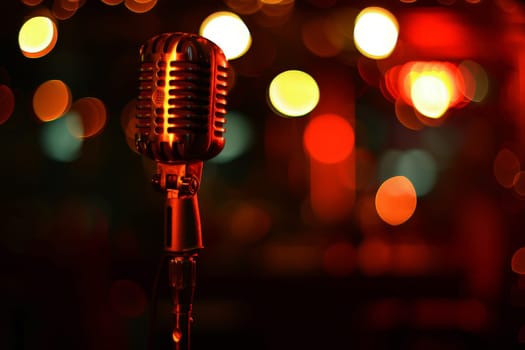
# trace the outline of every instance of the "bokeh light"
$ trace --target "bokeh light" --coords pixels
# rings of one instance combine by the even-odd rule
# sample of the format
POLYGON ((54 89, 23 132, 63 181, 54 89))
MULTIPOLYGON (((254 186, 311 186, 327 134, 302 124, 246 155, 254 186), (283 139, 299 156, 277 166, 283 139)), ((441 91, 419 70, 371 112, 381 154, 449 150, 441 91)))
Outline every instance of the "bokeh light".
POLYGON ((82 128, 78 129, 75 125, 71 130, 72 135, 81 138, 88 138, 99 134, 103 129, 107 120, 107 114, 105 105, 100 99, 93 97, 84 97, 75 101, 70 109, 76 113, 82 124, 82 128))
POLYGON ((521 247, 515 251, 512 256, 511 261, 511 265, 512 271, 516 273, 521 275, 525 275, 525 247, 521 247))
POLYGON ((387 273, 391 269, 393 256, 390 244, 378 237, 372 237, 368 238, 365 238, 357 248, 357 263, 362 273, 369 276, 376 276, 387 273))
POLYGON ((412 216, 415 211, 417 203, 417 197, 415 188, 409 179, 404 176, 395 176, 386 180, 381 184, 376 193, 375 202, 376 211, 382 220, 391 225, 399 225, 407 221, 412 216))
POLYGON ((247 26, 239 16, 231 12, 225 11, 219 11, 221 12, 216 12, 207 17, 202 23, 199 30, 200 35, 210 40, 220 47, 228 60, 232 60, 242 56, 249 50, 252 41, 250 32, 247 26))
POLYGON ((254 132, 252 127, 244 114, 233 111, 229 111, 226 116, 227 123, 226 132, 226 142, 224 148, 219 155, 211 159, 210 162, 217 163, 227 163, 240 156, 246 152, 253 142, 254 132))
POLYGON ((42 0, 22 0, 22 3, 27 6, 35 6, 39 5, 44 1, 42 0))
POLYGON ((465 83, 464 86, 460 86, 461 93, 469 100, 475 102, 480 102, 484 100, 488 93, 489 87, 489 80, 488 75, 484 68, 479 64, 471 60, 466 60, 459 63, 458 69, 465 83))
POLYGON ((447 111, 453 107, 459 108, 467 104, 469 100, 462 91, 466 90, 467 81, 457 66, 449 62, 427 61, 411 61, 402 65, 389 68, 384 75, 383 92, 387 96, 396 101, 396 114, 401 123, 411 129, 418 130, 423 125, 433 126, 440 125, 443 121, 436 120, 445 116, 447 111), (415 111, 411 114, 407 106, 415 107, 415 111))
POLYGON ((403 151, 396 149, 389 149, 384 152, 381 156, 379 160, 378 169, 378 178, 381 182, 393 176, 401 175, 397 173, 399 171, 398 166, 400 160, 402 155, 403 155, 403 151))
POLYGON ((250 244, 259 241, 268 234, 272 225, 272 219, 265 206, 259 203, 243 202, 237 202, 230 208, 229 227, 229 233, 234 240, 241 243, 250 244))
POLYGON ((516 154, 507 148, 501 148, 494 159, 493 166, 493 172, 496 179, 498 183, 502 186, 506 188, 512 188, 516 179, 516 176, 520 170, 521 166, 520 162, 516 154))
POLYGON ((135 141, 136 123, 136 107, 137 101, 136 99, 132 99, 125 105, 121 112, 120 119, 122 131, 123 131, 127 145, 132 151, 138 154, 142 154, 136 149, 135 141))
POLYGON ((112 6, 118 5, 124 2, 124 0, 101 0, 104 4, 112 6))
POLYGON ((332 57, 337 55, 343 50, 345 43, 345 38, 344 33, 336 21, 331 17, 324 17, 320 18, 316 18, 305 21, 301 28, 302 40, 306 48, 314 54, 321 57, 332 57))
POLYGON ((138 0, 125 0, 124 3, 125 7, 129 9, 131 11, 135 13, 145 13, 153 9, 157 3, 157 0, 148 0, 144 1, 138 0))
POLYGON ((254 14, 261 9, 263 5, 260 0, 224 0, 225 4, 233 11, 236 13, 244 15, 254 14))
POLYGON ((71 105, 72 97, 69 87, 61 80, 50 80, 43 83, 35 90, 32 102, 35 115, 42 121, 47 122, 58 118, 68 111, 71 105))
POLYGON ((340 162, 349 157, 353 150, 355 141, 354 130, 348 121, 339 115, 333 114, 324 114, 311 119, 305 129, 303 139, 304 146, 309 156, 322 163, 332 164, 340 162))
POLYGON ((437 177, 437 166, 435 160, 427 151, 420 149, 411 149, 402 153, 399 158, 396 168, 396 175, 401 175, 407 177, 413 185, 416 191, 417 196, 420 197, 430 192, 434 187, 437 177))
POLYGON ((392 268, 392 272, 398 275, 423 275, 429 272, 430 266, 431 266, 432 254, 430 246, 421 242, 398 242, 392 245, 393 255, 392 268))
POLYGON ((51 10, 54 18, 60 20, 65 20, 71 18, 77 11, 80 7, 79 1, 61 0, 54 0, 51 10))
POLYGON ((367 7, 358 14, 355 21, 354 31, 353 36, 356 47, 364 56, 375 59, 382 59, 388 57, 392 52, 397 44, 398 34, 398 23, 394 15, 384 8, 378 7, 367 7))
POLYGON ((266 27, 277 27, 287 22, 291 16, 293 12, 295 4, 295 0, 259 0, 262 5, 261 9, 255 14, 257 15, 256 19, 259 25, 266 27))
POLYGON ((417 113, 412 106, 406 103, 402 98, 398 98, 395 102, 395 114, 398 121, 405 127, 409 129, 417 131, 422 129, 426 126, 418 117, 417 113))
POLYGON ((525 171, 522 170, 517 173, 515 177, 513 183, 514 181, 513 187, 514 191, 521 199, 525 198, 525 171))
POLYGON ((304 116, 313 110, 319 102, 320 94, 318 85, 314 78, 305 72, 298 70, 289 70, 281 73, 274 77, 270 84, 268 92, 269 101, 271 105, 277 112, 283 116, 292 117, 304 116))
POLYGON ((24 22, 19 32, 18 40, 21 51, 24 56, 30 58, 39 58, 44 56, 50 52, 54 47, 57 41, 58 34, 57 33, 57 28, 55 24, 49 17, 43 16, 37 16, 31 18, 24 22))
POLYGON ((424 115, 431 118, 439 118, 448 110, 451 99, 449 88, 444 80, 439 75, 431 73, 424 73, 417 77, 412 84, 411 91, 411 99, 413 102, 415 108, 424 115))
POLYGON ((322 258, 323 269, 328 275, 336 277, 342 277, 350 275, 355 270, 356 264, 356 250, 352 244, 345 242, 338 242, 331 245, 325 249, 322 258))
POLYGON ((41 139, 42 149, 45 155, 51 159, 62 162, 70 162, 75 160, 79 157, 83 141, 71 133, 71 129, 76 129, 76 134, 81 134, 82 126, 82 122, 79 116, 74 113, 67 113, 66 115, 43 125, 41 132, 41 139))
POLYGON ((15 104, 15 97, 11 88, 6 85, 0 84, 0 125, 6 122, 11 116, 14 110, 15 104))

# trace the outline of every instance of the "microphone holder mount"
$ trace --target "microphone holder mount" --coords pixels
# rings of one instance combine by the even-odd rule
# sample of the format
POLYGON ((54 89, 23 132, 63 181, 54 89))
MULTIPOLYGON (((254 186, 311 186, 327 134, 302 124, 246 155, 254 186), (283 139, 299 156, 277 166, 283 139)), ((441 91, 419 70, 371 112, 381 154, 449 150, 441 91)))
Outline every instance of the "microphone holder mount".
POLYGON ((153 186, 166 195, 164 210, 165 214, 164 221, 164 252, 169 258, 169 282, 173 306, 174 324, 172 335, 175 350, 190 350, 191 325, 193 321, 192 310, 196 281, 196 261, 199 250, 203 248, 200 215, 197 196, 202 173, 203 161, 188 163, 167 163, 157 162, 157 172, 152 179, 153 186))

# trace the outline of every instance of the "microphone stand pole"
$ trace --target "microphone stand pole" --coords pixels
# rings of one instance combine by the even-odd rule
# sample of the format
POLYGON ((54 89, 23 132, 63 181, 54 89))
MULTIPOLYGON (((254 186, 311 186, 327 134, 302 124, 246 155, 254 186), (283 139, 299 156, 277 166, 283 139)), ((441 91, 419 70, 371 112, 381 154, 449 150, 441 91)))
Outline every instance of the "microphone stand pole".
POLYGON ((197 191, 201 180, 203 161, 198 161, 193 163, 157 163, 157 171, 152 180, 155 187, 166 194, 164 213, 164 252, 169 256, 169 284, 171 292, 174 320, 172 335, 175 350, 190 350, 192 310, 196 281, 196 260, 199 250, 203 248, 200 215, 197 197, 197 191))

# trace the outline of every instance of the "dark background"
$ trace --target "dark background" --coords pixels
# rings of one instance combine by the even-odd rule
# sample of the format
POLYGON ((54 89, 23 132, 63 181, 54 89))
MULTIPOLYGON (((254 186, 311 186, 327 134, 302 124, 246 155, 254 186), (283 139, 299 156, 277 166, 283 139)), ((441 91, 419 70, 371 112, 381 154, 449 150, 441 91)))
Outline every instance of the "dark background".
MULTIPOLYGON (((267 66, 252 54, 230 62, 236 78, 229 97, 229 108, 246 114, 254 131, 252 146, 243 156, 225 164, 206 164, 199 196, 205 246, 199 258, 193 348, 305 349, 511 349, 525 341, 524 293, 517 275, 511 271, 511 256, 523 243, 523 197, 498 185, 491 170, 494 158, 500 147, 509 147, 522 158, 522 92, 508 88, 516 79, 522 83, 524 24, 522 3, 507 1, 483 1, 476 5, 461 1, 372 2, 339 1, 320 7, 320 1, 296 1, 288 19, 269 26, 261 13, 242 16, 255 37, 273 42, 275 57, 267 66), (441 172, 435 189, 421 200, 411 221, 395 228, 380 222, 376 229, 394 241, 405 241, 417 237, 441 253, 433 269, 419 273, 366 275, 357 268, 345 276, 332 276, 324 271, 319 257, 330 244, 343 241, 358 246, 365 236, 357 214, 330 224, 316 219, 304 208, 308 198, 308 159, 302 150, 300 135, 309 118, 285 119, 276 115, 266 103, 266 89, 273 76, 284 69, 294 68, 347 75, 355 93, 347 99, 355 106, 356 146, 369 150, 375 160, 388 148, 409 146, 419 137, 412 131, 400 127, 393 115, 393 105, 358 75, 359 54, 351 47, 337 57, 319 59, 302 47, 299 25, 308 18, 350 9, 355 12, 368 5, 385 5, 394 13, 417 13, 420 9, 452 11, 461 17, 474 34, 474 59, 483 64, 490 77, 490 92, 484 102, 455 111, 440 130, 458 145, 448 167, 441 172), (232 235, 232 227, 245 208, 262 208, 268 229, 259 237, 232 235), (293 168, 298 180, 292 185, 285 179, 293 168), (457 300, 473 302, 458 311, 457 300), (502 11, 503 5, 514 6, 512 11, 502 11)), ((131 13, 124 5, 108 6, 96 0, 88 0, 70 19, 58 21, 59 37, 55 50, 41 59, 26 59, 16 44, 19 27, 35 8, 10 0, 0 3, 0 82, 12 88, 16 101, 14 113, 0 128, 1 165, 0 180, 0 349, 146 349, 153 280, 161 258, 163 197, 149 186, 151 163, 129 149, 121 123, 122 109, 136 96, 139 47, 145 40, 161 32, 178 31, 197 32, 201 21, 213 11, 229 9, 223 1, 160 1, 152 11, 144 14, 131 13), (46 158, 38 141, 42 124, 34 115, 31 103, 33 91, 49 78, 66 80, 75 98, 93 95, 105 102, 108 118, 103 132, 83 143, 81 157, 65 164, 46 158)), ((158 348, 169 348, 170 318, 165 269, 161 269, 157 317, 154 335, 158 348)), ((420 48, 405 45, 402 59, 455 59, 453 50, 427 53, 420 48)), ((369 197, 378 184, 372 175, 356 193, 356 200, 369 197)), ((368 176, 358 163, 356 169, 357 179, 368 176)), ((53 6, 46 1, 37 8, 53 6)))

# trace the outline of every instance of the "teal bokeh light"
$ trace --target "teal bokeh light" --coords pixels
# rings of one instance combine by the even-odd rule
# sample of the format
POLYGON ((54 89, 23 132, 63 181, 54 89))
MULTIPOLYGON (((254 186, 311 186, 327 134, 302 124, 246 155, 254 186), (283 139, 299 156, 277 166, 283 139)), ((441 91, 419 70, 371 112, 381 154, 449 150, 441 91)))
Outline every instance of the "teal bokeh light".
POLYGON ((252 143, 254 133, 251 125, 244 114, 234 111, 229 111, 226 116, 227 123, 226 124, 226 131, 225 135, 226 141, 225 146, 221 153, 216 157, 210 160, 211 162, 218 163, 227 163, 239 157, 248 150, 252 143))
POLYGON ((62 117, 50 122, 44 124, 41 131, 41 143, 43 153, 48 157, 54 160, 62 162, 70 162, 75 160, 79 157, 83 141, 77 137, 73 136, 74 134, 81 135, 82 127, 82 122, 79 116, 74 113, 68 113, 62 117))
POLYGON ((438 168, 434 157, 425 150, 415 148, 403 151, 397 150, 389 150, 381 157, 378 170, 379 172, 378 177, 381 182, 391 177, 400 175, 408 178, 412 183, 416 191, 418 198, 427 194, 434 188, 437 178, 437 174, 438 168))

